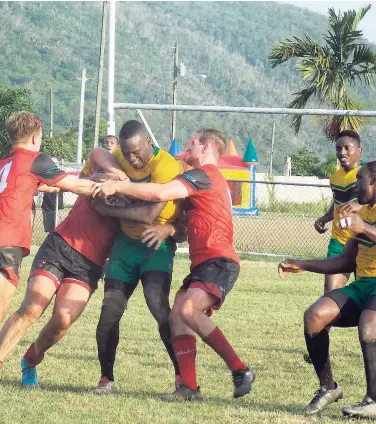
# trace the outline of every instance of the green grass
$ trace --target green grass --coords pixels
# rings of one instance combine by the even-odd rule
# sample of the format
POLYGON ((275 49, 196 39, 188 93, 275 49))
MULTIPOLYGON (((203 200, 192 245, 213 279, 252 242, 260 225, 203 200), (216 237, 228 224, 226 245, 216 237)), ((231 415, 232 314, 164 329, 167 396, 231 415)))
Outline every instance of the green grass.
MULTIPOLYGON (((311 274, 290 275, 283 281, 276 276, 277 262, 244 261, 239 279, 223 308, 213 318, 246 362, 256 370, 257 378, 251 394, 237 400, 233 400, 231 375, 219 357, 199 340, 198 347, 198 380, 205 399, 204 404, 165 404, 158 400, 158 395, 172 390, 174 384, 173 371, 158 335, 156 325, 146 308, 141 289, 137 289, 121 324, 121 336, 115 371, 117 395, 97 396, 93 392, 100 376, 96 354, 95 331, 99 315, 103 289, 102 284, 81 317, 62 341, 50 350, 38 368, 40 390, 24 390, 19 386, 20 370, 20 358, 50 315, 50 309, 29 332, 12 353, 1 371, 0 395, 0 423, 54 423, 58 424, 85 423, 167 423, 172 424, 267 423, 336 423, 342 420, 340 407, 362 399, 365 392, 365 378, 355 329, 332 330, 331 347, 335 377, 344 390, 345 400, 330 407, 320 417, 308 418, 301 414, 302 407, 312 398, 318 385, 312 368, 301 359, 304 348, 302 317, 305 308, 323 292, 323 277, 311 274)), ((179 257, 176 261, 171 299, 188 271, 188 259, 179 257)), ((31 258, 24 260, 22 281, 13 304, 13 311, 22 299, 31 258)))

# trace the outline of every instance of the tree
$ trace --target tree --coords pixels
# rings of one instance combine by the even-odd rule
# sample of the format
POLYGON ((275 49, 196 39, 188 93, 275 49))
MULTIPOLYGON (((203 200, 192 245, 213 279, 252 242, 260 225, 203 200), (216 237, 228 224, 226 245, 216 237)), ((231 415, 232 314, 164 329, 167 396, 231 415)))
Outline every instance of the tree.
MULTIPOLYGON (((291 59, 297 59, 296 70, 303 74, 300 81, 305 86, 301 91, 294 93, 295 98, 288 107, 298 109, 306 107, 307 103, 316 100, 319 105, 336 109, 362 109, 364 105, 350 96, 349 88, 358 82, 373 86, 376 70, 376 55, 363 38, 363 33, 357 27, 372 5, 368 5, 367 7, 336 14, 333 8, 329 9, 329 31, 324 37, 324 44, 321 45, 306 35, 303 39, 295 37, 276 44, 269 54, 270 63, 273 68, 291 59)), ((329 140, 334 140, 342 129, 352 129, 359 132, 364 120, 355 116, 345 116, 343 117, 330 117, 323 120, 323 130, 329 140)), ((293 115, 291 125, 297 134, 300 128, 302 119, 302 115, 293 115)))
POLYGON ((44 152, 52 157, 56 157, 59 161, 64 160, 70 162, 76 162, 76 156, 77 133, 74 129, 70 128, 69 130, 60 133, 50 138, 47 137, 43 139, 42 148, 43 152, 44 152))
POLYGON ((298 153, 291 156, 291 169, 292 175, 305 176, 310 176, 314 175, 314 170, 315 166, 319 163, 318 157, 311 151, 305 147, 298 151, 298 153))
POLYGON ((335 153, 332 153, 327 155, 325 161, 321 163, 314 167, 314 175, 318 176, 320 178, 328 178, 336 171, 337 165, 337 158, 335 153))
POLYGON ((0 157, 8 154, 12 146, 5 128, 5 122, 8 117, 13 113, 21 111, 32 111, 32 104, 30 99, 31 91, 27 89, 8 89, 0 87, 0 157))

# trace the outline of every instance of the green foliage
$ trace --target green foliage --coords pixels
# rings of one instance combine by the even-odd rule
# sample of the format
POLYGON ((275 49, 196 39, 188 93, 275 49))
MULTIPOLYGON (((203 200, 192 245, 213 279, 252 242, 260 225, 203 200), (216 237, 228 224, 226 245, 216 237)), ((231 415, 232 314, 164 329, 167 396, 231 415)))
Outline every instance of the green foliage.
POLYGON ((334 154, 328 154, 324 162, 317 165, 314 169, 314 174, 320 178, 328 178, 336 171, 337 163, 337 159, 336 154, 332 153, 334 154))
POLYGON ((5 122, 8 117, 13 113, 21 111, 32 111, 32 104, 30 99, 31 93, 29 89, 9 89, 0 87, 0 157, 8 154, 11 148, 11 143, 9 139, 8 135, 5 129, 5 122))
POLYGON ((291 156, 291 167, 292 175, 306 176, 310 176, 314 175, 314 170, 316 166, 319 161, 318 157, 311 151, 304 147, 295 154, 291 156))
MULTIPOLYGON (((335 109, 360 109, 361 103, 349 95, 349 88, 362 83, 368 86, 373 86, 376 73, 376 54, 366 42, 361 31, 357 29, 361 21, 372 5, 368 5, 367 7, 336 14, 333 8, 329 9, 328 16, 329 29, 324 37, 324 45, 313 40, 306 34, 304 38, 292 37, 276 44, 269 54, 270 63, 273 68, 291 59, 297 59, 296 70, 302 73, 301 82, 305 87, 300 91, 294 93, 295 98, 288 107, 299 109, 303 108, 314 101, 320 106, 328 106, 335 109)), ((359 132, 364 122, 361 118, 352 116, 324 118, 323 122, 323 131, 329 140, 335 140, 339 132, 344 129, 351 129, 359 132)), ((292 115, 291 124, 297 134, 301 128, 302 115, 292 115)))
POLYGON ((59 133, 58 135, 54 136, 50 139, 45 137, 42 144, 42 150, 47 154, 60 160, 75 162, 76 158, 77 132, 72 129, 67 130, 69 131, 59 133))

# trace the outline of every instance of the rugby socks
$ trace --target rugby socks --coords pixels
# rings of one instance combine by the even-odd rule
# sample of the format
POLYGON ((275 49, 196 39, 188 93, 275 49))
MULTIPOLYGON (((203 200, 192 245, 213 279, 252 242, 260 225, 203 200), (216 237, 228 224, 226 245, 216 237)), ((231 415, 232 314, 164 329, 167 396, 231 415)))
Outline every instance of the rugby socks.
POLYGON ((32 344, 31 344, 24 356, 24 358, 29 366, 32 367, 36 367, 44 358, 44 352, 42 352, 37 355, 35 351, 34 343, 32 344))
POLYGON ((196 349, 196 338, 191 335, 184 334, 177 336, 172 339, 172 344, 175 355, 178 365, 180 373, 180 384, 184 384, 193 390, 197 390, 196 369, 195 362, 197 350, 196 349))
POLYGON ((171 340, 171 334, 170 327, 168 323, 165 323, 160 326, 159 327, 159 331, 160 337, 170 358, 173 365, 174 366, 175 376, 180 376, 178 364, 176 359, 175 356, 171 340))
POLYGON ((305 330, 304 334, 308 351, 317 375, 319 379, 321 386, 325 386, 327 389, 332 390, 336 388, 336 384, 333 379, 330 362, 329 355, 329 336, 328 331, 325 329, 318 333, 309 334, 305 330))
POLYGON ((376 401, 376 342, 367 342, 361 341, 361 346, 363 354, 365 369, 367 385, 367 395, 374 401, 376 401))
POLYGON ((231 371, 235 371, 244 370, 248 368, 242 361, 238 355, 232 347, 226 338, 217 326, 206 338, 203 338, 203 341, 213 349, 225 362, 231 371))

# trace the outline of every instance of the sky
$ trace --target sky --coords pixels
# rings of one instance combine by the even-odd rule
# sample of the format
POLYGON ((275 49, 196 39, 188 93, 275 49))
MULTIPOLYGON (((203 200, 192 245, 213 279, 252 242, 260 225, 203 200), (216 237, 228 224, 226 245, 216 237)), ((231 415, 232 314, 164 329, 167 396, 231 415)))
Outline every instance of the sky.
POLYGON ((293 4, 296 6, 308 9, 312 11, 318 12, 326 15, 329 8, 333 6, 336 11, 338 10, 345 11, 345 10, 354 9, 356 10, 361 7, 371 4, 372 6, 363 19, 359 27, 363 32, 364 36, 371 42, 376 43, 376 1, 371 1, 367 2, 361 1, 323 1, 319 0, 307 1, 289 1, 281 0, 285 3, 293 4))

